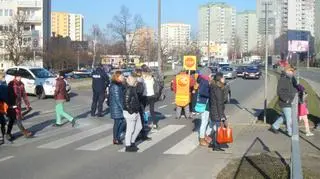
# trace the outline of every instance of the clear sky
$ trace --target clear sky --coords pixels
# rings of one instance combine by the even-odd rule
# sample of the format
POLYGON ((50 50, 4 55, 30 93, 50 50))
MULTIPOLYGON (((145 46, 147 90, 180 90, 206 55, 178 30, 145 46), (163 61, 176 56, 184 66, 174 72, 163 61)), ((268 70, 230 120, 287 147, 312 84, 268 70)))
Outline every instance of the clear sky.
MULTIPOLYGON (((93 24, 99 24, 101 28, 105 28, 107 24, 111 22, 114 15, 119 13, 121 5, 127 6, 132 14, 140 14, 147 26, 156 27, 157 21, 157 0, 52 0, 52 11, 60 11, 74 13, 79 13, 83 15, 85 19, 85 33, 89 32, 89 30, 93 24)), ((191 24, 193 30, 196 29, 198 17, 197 11, 199 6, 208 2, 225 2, 235 7, 236 7, 237 11, 250 10, 254 10, 256 6, 256 0, 222 0, 218 1, 202 0, 162 0, 162 23, 169 22, 181 22, 191 24)))

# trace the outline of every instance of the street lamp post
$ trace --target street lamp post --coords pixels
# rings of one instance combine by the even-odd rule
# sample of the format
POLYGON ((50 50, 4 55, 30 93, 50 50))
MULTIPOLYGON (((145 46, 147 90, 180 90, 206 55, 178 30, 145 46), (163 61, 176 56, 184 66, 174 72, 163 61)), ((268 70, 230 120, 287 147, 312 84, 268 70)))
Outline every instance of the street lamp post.
POLYGON ((161 0, 158 0, 158 50, 157 48, 158 52, 158 61, 159 71, 161 75, 162 73, 162 66, 161 51, 161 0))
POLYGON ((265 84, 264 99, 264 123, 266 123, 267 117, 267 99, 268 87, 267 89, 268 83, 268 3, 265 3, 265 84))
POLYGON ((208 39, 207 39, 208 41, 207 44, 208 42, 207 46, 208 44, 207 48, 208 64, 210 63, 210 14, 211 16, 210 8, 210 4, 208 4, 208 30, 207 28, 208 32, 208 39))

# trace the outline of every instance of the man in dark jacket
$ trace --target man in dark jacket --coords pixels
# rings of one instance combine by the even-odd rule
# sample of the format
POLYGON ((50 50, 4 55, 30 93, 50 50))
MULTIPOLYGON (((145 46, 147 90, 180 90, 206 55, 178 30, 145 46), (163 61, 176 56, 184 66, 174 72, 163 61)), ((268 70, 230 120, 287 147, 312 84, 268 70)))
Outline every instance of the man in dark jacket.
POLYGON ((284 119, 286 120, 287 132, 289 136, 292 136, 292 116, 291 118, 292 110, 292 103, 297 92, 296 87, 295 89, 296 84, 294 76, 294 71, 296 70, 290 66, 289 66, 284 69, 284 73, 282 73, 280 78, 278 82, 277 93, 277 94, 279 98, 279 105, 282 110, 283 114, 283 115, 278 118, 274 123, 270 129, 273 132, 277 134, 281 124, 283 123, 284 119))
POLYGON ((105 72, 102 65, 100 64, 97 69, 93 72, 92 77, 92 85, 93 95, 91 109, 91 115, 93 118, 96 114, 96 109, 98 104, 98 112, 97 116, 99 117, 103 117, 103 103, 105 99, 105 93, 106 89, 109 84, 109 78, 107 74, 105 72))

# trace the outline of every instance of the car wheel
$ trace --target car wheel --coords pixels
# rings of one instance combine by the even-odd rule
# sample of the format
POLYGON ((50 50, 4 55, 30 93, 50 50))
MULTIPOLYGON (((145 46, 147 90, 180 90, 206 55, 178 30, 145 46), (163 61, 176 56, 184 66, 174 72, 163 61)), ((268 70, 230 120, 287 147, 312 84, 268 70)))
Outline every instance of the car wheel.
POLYGON ((45 91, 44 90, 42 86, 38 86, 37 88, 36 86, 36 94, 38 99, 45 99, 46 97, 45 91))

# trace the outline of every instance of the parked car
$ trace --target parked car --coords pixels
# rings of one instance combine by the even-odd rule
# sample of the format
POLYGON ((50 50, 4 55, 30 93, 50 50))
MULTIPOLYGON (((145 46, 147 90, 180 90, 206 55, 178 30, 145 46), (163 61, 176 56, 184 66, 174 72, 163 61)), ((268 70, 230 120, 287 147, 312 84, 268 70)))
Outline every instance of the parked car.
POLYGON ((260 79, 260 78, 262 74, 259 67, 255 66, 250 66, 246 68, 244 76, 244 79, 260 79))
MULTIPOLYGON (((56 77, 50 72, 44 68, 38 67, 33 67, 15 66, 17 67, 12 67, 6 70, 5 75, 5 80, 7 84, 14 79, 14 75, 17 71, 21 76, 21 81, 24 83, 26 92, 28 94, 36 95, 39 99, 43 99, 47 97, 48 96, 53 96, 54 94, 55 89, 56 77)), ((66 82, 66 89, 68 93, 68 95, 71 91, 71 87, 69 83, 65 80, 66 82)))
POLYGON ((244 77, 244 74, 247 67, 245 66, 239 66, 239 68, 238 66, 236 70, 237 76, 238 77, 244 77))
POLYGON ((227 79, 235 79, 237 76, 236 72, 233 68, 228 66, 225 66, 221 68, 220 72, 224 74, 222 75, 227 79))

